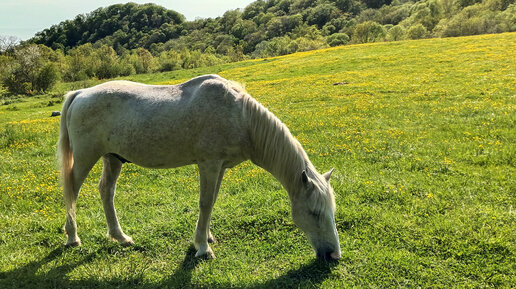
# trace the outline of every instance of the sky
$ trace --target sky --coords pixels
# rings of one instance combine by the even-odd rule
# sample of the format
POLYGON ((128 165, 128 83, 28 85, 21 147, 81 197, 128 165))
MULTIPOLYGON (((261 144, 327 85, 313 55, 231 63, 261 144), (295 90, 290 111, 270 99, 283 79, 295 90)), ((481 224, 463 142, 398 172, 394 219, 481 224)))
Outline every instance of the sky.
POLYGON ((63 21, 73 19, 76 15, 88 13, 100 7, 105 7, 114 4, 132 2, 141 4, 150 3, 154 3, 183 14, 187 20, 194 20, 197 18, 214 18, 222 15, 228 10, 240 8, 244 8, 255 0, 162 0, 138 0, 126 1, 120 0, 116 1, 108 0, 0 0, 0 36, 14 36, 22 40, 26 40, 32 37, 38 32, 50 27, 63 21))

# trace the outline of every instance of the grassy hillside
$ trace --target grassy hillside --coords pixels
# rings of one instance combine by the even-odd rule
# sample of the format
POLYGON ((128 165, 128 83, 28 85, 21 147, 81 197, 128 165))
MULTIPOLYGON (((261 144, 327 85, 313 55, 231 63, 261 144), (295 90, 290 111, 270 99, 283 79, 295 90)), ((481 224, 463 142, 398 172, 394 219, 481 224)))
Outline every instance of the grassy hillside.
MULTIPOLYGON (((214 73, 244 83, 249 92, 285 122, 304 147, 320 172, 336 167, 332 181, 336 194, 337 210, 336 219, 343 255, 341 262, 330 264, 314 261, 314 254, 306 239, 291 221, 288 197, 281 185, 266 172, 247 162, 227 172, 214 212, 211 230, 220 242, 212 246, 218 259, 202 262, 193 259, 192 238, 198 211, 198 174, 195 166, 166 170, 148 170, 126 163, 118 184, 117 207, 123 230, 135 239, 136 247, 123 248, 107 239, 103 211, 96 187, 101 169, 99 164, 94 168, 79 197, 77 219, 83 246, 64 250, 64 210, 54 158, 59 118, 49 118, 50 111, 60 109, 59 98, 44 96, 5 103, 0 111, 0 288, 98 287, 191 288, 235 288, 460 287, 513 287, 516 282, 516 234, 516 182, 516 33, 468 37, 354 45, 194 70, 135 76, 131 79, 148 83, 177 83, 202 73, 214 73)), ((74 83, 75 88, 87 83, 74 83)))

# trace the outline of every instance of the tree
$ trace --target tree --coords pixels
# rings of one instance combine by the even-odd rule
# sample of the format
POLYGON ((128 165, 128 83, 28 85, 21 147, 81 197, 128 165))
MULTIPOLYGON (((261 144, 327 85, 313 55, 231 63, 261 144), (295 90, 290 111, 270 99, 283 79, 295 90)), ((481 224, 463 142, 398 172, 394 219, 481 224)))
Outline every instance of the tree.
POLYGON ((342 12, 346 12, 351 11, 354 5, 353 0, 334 0, 332 1, 336 7, 340 9, 342 12))
POLYGON ((314 8, 310 9, 307 18, 307 23, 310 25, 316 25, 321 28, 328 22, 333 19, 339 17, 340 11, 332 4, 320 4, 314 8))
POLYGON ((235 23, 231 29, 230 33, 236 38, 241 40, 245 38, 245 36, 255 32, 257 30, 257 26, 256 23, 250 20, 246 20, 238 19, 235 23))
POLYGON ((300 13, 307 9, 307 8, 312 7, 316 4, 317 1, 311 0, 296 0, 291 4, 290 8, 290 12, 291 11, 294 13, 300 13))
POLYGON ((393 0, 362 0, 366 5, 368 8, 372 8, 377 9, 385 5, 390 5, 392 1, 393 0))
POLYGON ((38 33, 29 42, 40 44, 55 48, 60 48, 69 49, 90 42, 92 43, 110 38, 111 45, 119 45, 129 49, 134 49, 146 45, 147 49, 153 43, 157 41, 164 42, 166 37, 177 34, 171 27, 184 23, 184 16, 176 12, 154 4, 145 4, 141 5, 133 3, 117 4, 97 9, 86 15, 79 15, 73 20, 64 21, 38 33))
POLYGON ((230 10, 226 11, 220 21, 221 24, 225 33, 230 33, 230 32, 235 24, 238 20, 239 19, 241 19, 242 13, 237 9, 235 10, 230 10))
POLYGON ((17 37, 13 36, 8 36, 0 35, 0 54, 2 54, 8 51, 12 51, 18 45, 20 41, 17 37))
POLYGON ((265 12, 265 8, 266 4, 264 0, 260 0, 253 2, 244 8, 244 10, 242 14, 242 19, 253 19, 261 13, 265 12))

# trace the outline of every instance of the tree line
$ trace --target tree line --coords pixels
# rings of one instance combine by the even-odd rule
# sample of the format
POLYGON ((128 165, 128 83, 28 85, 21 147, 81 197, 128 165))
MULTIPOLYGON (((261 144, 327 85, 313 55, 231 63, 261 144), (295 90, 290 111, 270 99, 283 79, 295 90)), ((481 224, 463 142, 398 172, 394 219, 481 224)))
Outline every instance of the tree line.
POLYGON ((93 78, 109 78, 134 74, 201 67, 253 58, 269 57, 351 43, 361 43, 437 37, 447 37, 516 31, 516 5, 513 0, 423 0, 419 1, 393 0, 257 0, 243 9, 229 10, 221 17, 185 21, 184 16, 174 11, 152 4, 141 5, 133 3, 112 5, 55 25, 38 33, 31 39, 18 45, 12 45, 12 39, 0 38, 0 93, 19 94, 33 94, 48 90, 58 81, 75 81, 93 78))

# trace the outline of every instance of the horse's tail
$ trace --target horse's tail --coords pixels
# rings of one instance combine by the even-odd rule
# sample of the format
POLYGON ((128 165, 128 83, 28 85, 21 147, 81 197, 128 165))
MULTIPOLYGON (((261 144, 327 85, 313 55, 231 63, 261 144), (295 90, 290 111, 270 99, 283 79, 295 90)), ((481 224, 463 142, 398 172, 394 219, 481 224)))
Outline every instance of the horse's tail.
POLYGON ((79 93, 79 91, 73 91, 66 94, 64 103, 61 111, 60 130, 57 153, 61 172, 60 180, 63 187, 64 198, 66 203, 67 208, 72 205, 73 196, 74 192, 73 191, 74 184, 73 183, 73 175, 72 171, 74 160, 68 132, 67 117, 68 119, 68 111, 71 104, 75 98, 79 93))

